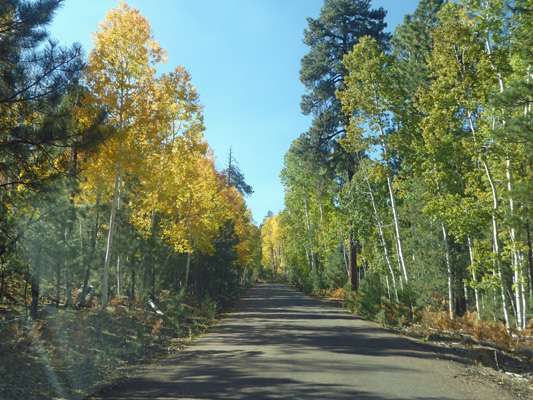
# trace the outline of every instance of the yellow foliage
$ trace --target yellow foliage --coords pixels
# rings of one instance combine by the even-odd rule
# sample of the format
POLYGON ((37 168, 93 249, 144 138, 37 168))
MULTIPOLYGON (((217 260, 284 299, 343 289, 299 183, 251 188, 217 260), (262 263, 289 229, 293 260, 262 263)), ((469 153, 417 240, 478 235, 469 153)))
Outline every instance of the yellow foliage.
POLYGON ((283 233, 281 227, 279 214, 269 218, 265 221, 261 230, 262 248, 262 264, 265 268, 269 268, 275 271, 284 267, 283 256, 284 244, 283 233))
POLYGON ((203 138, 204 128, 202 110, 195 87, 191 85, 189 73, 181 66, 156 78, 154 65, 165 60, 166 53, 154 39, 148 22, 137 10, 120 1, 118 8, 111 9, 93 36, 94 48, 89 55, 89 64, 84 76, 85 83, 89 90, 81 107, 76 110, 81 129, 91 125, 96 114, 102 109, 106 110, 110 137, 94 152, 83 155, 82 166, 81 201, 110 202, 117 184, 121 201, 121 208, 138 231, 146 237, 157 233, 179 253, 203 252, 210 253, 214 252, 213 240, 219 233, 219 229, 228 219, 233 222, 239 242, 236 248, 241 266, 251 265, 254 252, 254 232, 251 215, 241 195, 235 188, 227 186, 215 168, 212 152, 203 138))

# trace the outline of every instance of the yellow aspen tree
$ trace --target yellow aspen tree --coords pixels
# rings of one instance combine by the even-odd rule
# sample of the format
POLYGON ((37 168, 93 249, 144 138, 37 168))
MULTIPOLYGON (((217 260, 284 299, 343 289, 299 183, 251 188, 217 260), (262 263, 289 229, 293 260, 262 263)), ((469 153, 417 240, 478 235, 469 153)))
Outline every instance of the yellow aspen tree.
POLYGON ((188 179, 185 173, 190 173, 190 179, 194 178, 198 159, 205 156, 207 152, 207 145, 203 140, 202 133, 204 129, 202 111, 197 92, 190 82, 190 76, 183 67, 177 67, 173 73, 163 75, 157 82, 154 94, 153 106, 147 113, 153 116, 146 121, 141 130, 146 139, 138 139, 138 146, 141 157, 135 165, 141 166, 135 172, 139 188, 132 200, 131 208, 133 212, 130 221, 145 235, 153 233, 156 213, 165 213, 165 202, 174 200, 179 202, 186 189, 184 185, 188 179))
POLYGON ((84 82, 90 91, 84 101, 107 111, 108 123, 113 129, 113 134, 107 141, 103 150, 85 164, 85 184, 89 187, 105 186, 104 196, 111 197, 111 209, 103 276, 102 307, 106 307, 107 301, 109 264, 112 250, 116 216, 125 168, 131 165, 129 162, 136 152, 137 136, 139 132, 139 126, 148 116, 141 114, 147 111, 146 100, 154 97, 149 94, 152 89, 155 71, 154 66, 163 61, 166 53, 154 39, 148 20, 137 10, 120 1, 118 7, 110 10, 99 26, 99 31, 93 33, 94 48, 89 54, 89 62, 84 75, 84 82))
MULTIPOLYGON (((150 235, 155 226, 154 216, 157 215, 157 224, 158 234, 168 243, 173 246, 175 252, 187 254, 185 277, 185 285, 187 285, 190 265, 190 255, 195 251, 212 254, 214 252, 213 239, 219 234, 219 228, 230 217, 226 203, 223 177, 215 169, 212 153, 196 129, 194 133, 185 131, 184 136, 174 137, 172 145, 168 146, 166 155, 152 158, 153 163, 146 164, 144 170, 158 171, 151 180, 141 174, 142 187, 138 197, 134 202, 131 222, 145 235, 150 235)), ((187 123, 189 127, 195 125, 187 123)))
POLYGON ((267 219, 263 225, 261 232, 262 244, 262 264, 266 267, 271 268, 274 274, 282 273, 282 266, 284 266, 283 259, 284 241, 280 221, 280 216, 279 214, 267 219))

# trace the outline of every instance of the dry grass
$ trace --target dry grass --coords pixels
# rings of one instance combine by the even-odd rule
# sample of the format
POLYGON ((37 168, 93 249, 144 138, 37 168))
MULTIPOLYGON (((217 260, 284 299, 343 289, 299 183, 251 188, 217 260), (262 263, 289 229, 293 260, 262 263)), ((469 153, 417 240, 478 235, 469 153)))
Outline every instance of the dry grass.
POLYGON ((346 293, 344 289, 339 287, 340 288, 334 289, 323 289, 320 293, 320 295, 324 297, 329 297, 344 300, 346 299, 346 293))
POLYGON ((428 309, 422 313, 422 326, 435 329, 442 331, 472 336, 478 343, 487 342, 508 348, 521 347, 533 347, 533 341, 531 336, 532 330, 532 324, 528 324, 528 329, 519 332, 513 329, 509 331, 505 325, 499 321, 479 319, 477 312, 467 312, 464 316, 452 318, 448 312, 444 311, 432 311, 428 309))

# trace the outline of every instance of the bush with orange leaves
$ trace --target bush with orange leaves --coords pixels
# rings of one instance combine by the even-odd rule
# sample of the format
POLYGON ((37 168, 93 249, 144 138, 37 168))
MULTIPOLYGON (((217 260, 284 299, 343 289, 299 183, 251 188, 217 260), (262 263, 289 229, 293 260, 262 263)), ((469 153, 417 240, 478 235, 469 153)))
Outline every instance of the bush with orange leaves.
POLYGON ((346 293, 344 289, 340 287, 336 289, 325 289, 321 290, 320 295, 324 297, 329 297, 344 300, 346 299, 346 293))

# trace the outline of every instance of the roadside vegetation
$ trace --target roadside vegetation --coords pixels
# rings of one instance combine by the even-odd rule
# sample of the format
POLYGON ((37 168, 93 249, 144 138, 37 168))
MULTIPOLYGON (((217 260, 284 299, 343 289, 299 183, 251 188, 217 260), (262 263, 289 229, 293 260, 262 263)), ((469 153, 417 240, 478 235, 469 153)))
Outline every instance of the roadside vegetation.
POLYGON ((260 256, 260 236, 244 198, 253 192, 230 150, 227 166, 221 172, 215 168, 214 155, 203 136, 205 128, 199 96, 186 69, 180 65, 167 74, 156 71, 166 58, 166 52, 155 39, 148 21, 138 10, 121 1, 110 10, 93 35, 94 48, 85 56, 78 44, 65 49, 49 37, 46 29, 62 2, 58 0, 7 0, 0 3, 0 399, 81 398, 127 374, 133 367, 176 350, 207 329, 249 285, 260 256))
MULTIPOLYGON (((56 398, 81 399, 110 385, 116 384, 143 365, 180 350, 197 337, 210 329, 238 297, 227 298, 222 301, 215 301, 208 298, 200 299, 183 291, 178 293, 163 291, 153 308, 147 306, 147 299, 141 297, 132 302, 126 297, 114 297, 104 312, 97 301, 82 309, 66 307, 49 304, 40 308, 37 320, 30 318, 26 310, 20 309, 20 313, 11 312, 9 319, 0 320, 0 399, 49 399, 56 398)), ((234 296, 239 296, 247 289, 243 286, 234 296)))
POLYGON ((445 331, 508 347, 530 347, 533 324, 532 159, 533 90, 531 85, 533 4, 530 0, 462 1, 422 0, 414 11, 391 34, 386 31, 386 11, 365 1, 328 0, 317 18, 310 18, 303 37, 310 50, 302 59, 300 78, 305 87, 301 105, 303 113, 312 117, 311 128, 295 139, 286 154, 280 176, 285 189, 285 208, 278 214, 268 216, 260 232, 263 240, 262 265, 275 278, 281 276, 303 292, 335 294, 344 298, 346 308, 388 326, 417 328, 427 338, 445 331))

